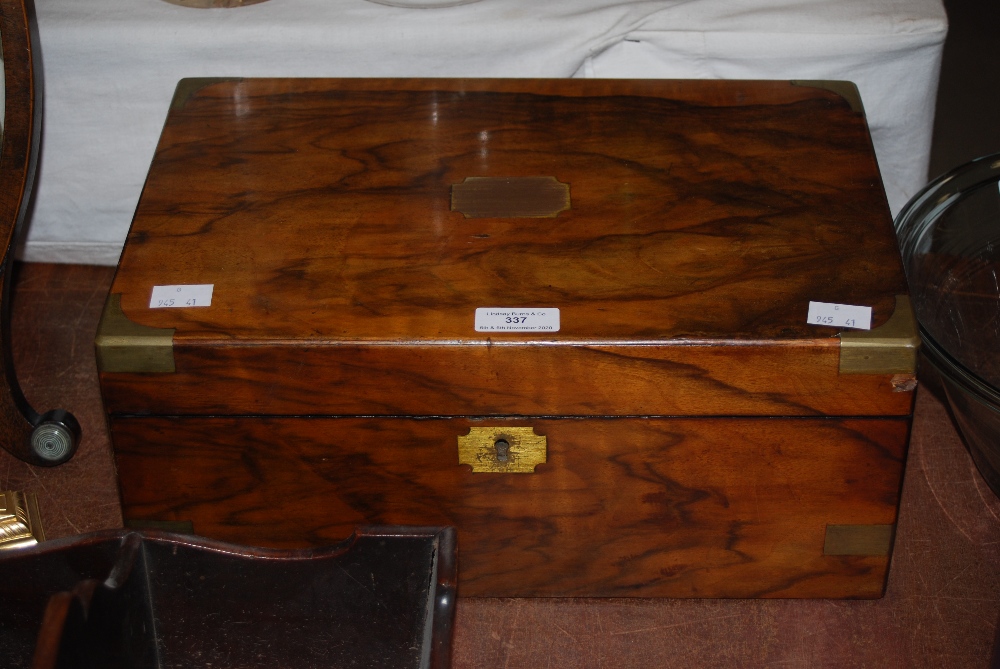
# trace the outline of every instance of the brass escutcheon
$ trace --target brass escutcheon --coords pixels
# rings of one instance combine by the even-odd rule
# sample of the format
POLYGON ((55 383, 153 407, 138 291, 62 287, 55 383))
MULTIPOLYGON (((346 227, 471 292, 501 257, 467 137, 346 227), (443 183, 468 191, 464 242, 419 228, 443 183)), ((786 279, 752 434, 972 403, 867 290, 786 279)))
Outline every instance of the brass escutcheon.
POLYGON ((474 472, 517 473, 533 473, 536 466, 547 461, 547 440, 545 436, 535 434, 532 427, 471 427, 469 434, 458 436, 458 463, 471 465, 474 472))

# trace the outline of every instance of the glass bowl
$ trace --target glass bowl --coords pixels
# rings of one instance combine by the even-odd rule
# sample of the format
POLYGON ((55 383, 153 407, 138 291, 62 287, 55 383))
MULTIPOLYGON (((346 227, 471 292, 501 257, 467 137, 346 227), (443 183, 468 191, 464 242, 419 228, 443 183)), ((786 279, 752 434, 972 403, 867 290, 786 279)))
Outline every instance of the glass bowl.
POLYGON ((1000 153, 972 161, 934 180, 912 199, 897 216, 895 224, 925 356, 938 371, 956 422, 977 467, 995 493, 1000 494, 1000 281, 1000 153))

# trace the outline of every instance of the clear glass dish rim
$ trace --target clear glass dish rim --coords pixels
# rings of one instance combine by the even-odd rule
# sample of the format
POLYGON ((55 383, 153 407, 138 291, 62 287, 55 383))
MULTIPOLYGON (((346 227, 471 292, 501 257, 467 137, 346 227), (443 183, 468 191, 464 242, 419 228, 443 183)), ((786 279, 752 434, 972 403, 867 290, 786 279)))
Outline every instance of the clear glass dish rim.
MULTIPOLYGON (((955 204, 964 195, 988 183, 1000 181, 1000 152, 981 157, 945 173, 927 185, 906 204, 895 219, 894 225, 907 272, 909 261, 925 234, 932 229, 942 214, 955 204)), ((964 389, 995 410, 1000 411, 1000 390, 961 363, 934 339, 924 324, 920 323, 920 334, 927 356, 936 367, 964 389)))
POLYGON ((944 212, 952 206, 966 193, 976 189, 986 183, 1000 181, 1000 152, 973 160, 942 175, 927 185, 906 203, 895 219, 894 225, 904 260, 912 256, 913 248, 933 226, 944 212))
POLYGON ((923 348, 926 357, 941 373, 967 393, 996 412, 1000 412, 1000 391, 969 370, 946 351, 920 325, 920 335, 923 348))

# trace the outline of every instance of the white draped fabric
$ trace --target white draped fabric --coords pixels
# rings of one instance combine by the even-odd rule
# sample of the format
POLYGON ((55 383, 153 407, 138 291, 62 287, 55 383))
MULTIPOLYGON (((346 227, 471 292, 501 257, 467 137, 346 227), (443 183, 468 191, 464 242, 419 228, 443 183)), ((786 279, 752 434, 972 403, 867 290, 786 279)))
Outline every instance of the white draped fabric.
POLYGON ((118 259, 176 82, 183 77, 590 77, 850 80, 859 85, 890 204, 894 214, 926 180, 937 78, 947 22, 940 0, 487 0, 450 8, 422 9, 392 7, 361 0, 274 0, 235 9, 192 9, 157 0, 36 0, 45 78, 45 125, 36 203, 24 255, 28 260, 112 264, 118 259))

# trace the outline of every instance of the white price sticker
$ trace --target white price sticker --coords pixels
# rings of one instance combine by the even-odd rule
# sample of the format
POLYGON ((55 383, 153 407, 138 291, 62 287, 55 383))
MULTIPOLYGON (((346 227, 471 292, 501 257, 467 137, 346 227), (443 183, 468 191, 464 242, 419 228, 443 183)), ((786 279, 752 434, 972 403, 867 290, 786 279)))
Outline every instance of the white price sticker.
POLYGON ((475 314, 475 331, 480 332, 558 332, 560 328, 560 313, 558 308, 477 308, 475 314))
POLYGON ((810 301, 807 318, 809 324, 851 328, 867 330, 871 329, 871 307, 817 302, 810 301))
POLYGON ((195 307, 206 307, 211 305, 214 284, 203 284, 199 285, 176 285, 154 286, 152 292, 149 308, 172 308, 195 307))

